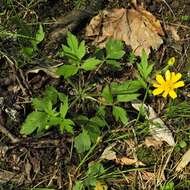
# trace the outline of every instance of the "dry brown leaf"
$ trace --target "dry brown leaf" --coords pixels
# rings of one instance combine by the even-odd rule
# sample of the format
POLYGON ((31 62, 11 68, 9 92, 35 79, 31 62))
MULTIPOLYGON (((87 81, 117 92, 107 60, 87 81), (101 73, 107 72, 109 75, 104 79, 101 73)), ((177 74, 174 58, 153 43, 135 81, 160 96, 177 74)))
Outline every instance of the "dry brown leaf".
POLYGON ((115 143, 111 145, 104 150, 100 158, 101 159, 112 160, 116 160, 117 159, 116 154, 116 152, 112 150, 111 150, 115 145, 115 143))
POLYGON ((155 173, 144 171, 143 170, 142 175, 143 180, 148 181, 154 181, 156 176, 155 177, 155 173))
POLYGON ((144 143, 147 147, 151 147, 151 146, 157 149, 161 147, 162 145, 162 141, 154 139, 154 137, 146 137, 144 143))
POLYGON ((123 157, 118 159, 115 161, 119 164, 124 165, 134 165, 145 166, 145 164, 138 160, 129 158, 127 157, 123 157))
POLYGON ((163 42, 162 38, 158 35, 164 35, 162 28, 159 21, 149 12, 144 9, 143 7, 139 6, 139 7, 128 9, 121 8, 119 9, 113 9, 109 11, 105 10, 93 18, 89 24, 86 29, 86 34, 87 38, 94 40, 94 44, 100 47, 104 47, 107 40, 110 38, 121 40, 123 40, 126 44, 131 46, 135 54, 139 56, 141 55, 142 49, 144 49, 148 55, 150 52, 150 48, 157 49, 163 42))
POLYGON ((179 163, 176 168, 176 171, 179 172, 185 168, 190 161, 190 148, 182 157, 180 162, 179 163))
POLYGON ((172 37, 175 41, 179 41, 180 40, 180 36, 179 36, 175 27, 174 26, 170 26, 169 29, 171 32, 172 37))

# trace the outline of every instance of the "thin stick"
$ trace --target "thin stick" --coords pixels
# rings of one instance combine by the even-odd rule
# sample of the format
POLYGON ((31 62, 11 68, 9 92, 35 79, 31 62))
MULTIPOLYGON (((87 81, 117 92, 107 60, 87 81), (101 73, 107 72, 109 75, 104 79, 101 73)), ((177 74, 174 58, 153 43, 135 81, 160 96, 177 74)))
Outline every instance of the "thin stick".
POLYGON ((0 124, 0 132, 1 132, 9 138, 12 142, 12 143, 16 143, 20 141, 20 139, 19 139, 12 134, 4 127, 0 124))

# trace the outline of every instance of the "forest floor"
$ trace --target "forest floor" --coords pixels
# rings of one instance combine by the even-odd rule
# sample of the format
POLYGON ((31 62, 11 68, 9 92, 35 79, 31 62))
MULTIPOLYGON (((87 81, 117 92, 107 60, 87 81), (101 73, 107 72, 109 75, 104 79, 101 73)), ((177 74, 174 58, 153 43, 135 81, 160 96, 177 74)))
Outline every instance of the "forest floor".
MULTIPOLYGON (((0 190, 22 190, 26 189, 51 190, 63 189, 74 190, 92 189, 97 190, 175 190, 190 189, 190 144, 190 46, 190 0, 143 0, 134 5, 135 1, 121 0, 105 0, 102 6, 97 5, 95 13, 82 19, 76 10, 87 10, 91 2, 87 0, 28 0, 0 0, 0 7, 0 190), (110 10, 137 9, 138 4, 142 6, 159 20, 164 34, 162 36, 163 43, 149 54, 144 52, 141 56, 135 56, 130 45, 119 41, 109 41, 104 48, 100 48, 93 44, 84 29, 89 23, 91 18, 103 10, 110 10), (177 97, 171 93, 165 98, 161 95, 154 95, 155 78, 162 85, 169 88, 178 80, 182 81, 175 90, 177 97), (171 77, 176 74, 176 81, 170 84, 170 79, 163 85, 158 78, 165 75, 171 77), (64 22, 71 19, 70 23, 66 24, 72 33, 66 33, 64 22), (167 74, 169 69, 173 74, 167 74)), ((146 35, 142 31, 142 36, 146 35)))

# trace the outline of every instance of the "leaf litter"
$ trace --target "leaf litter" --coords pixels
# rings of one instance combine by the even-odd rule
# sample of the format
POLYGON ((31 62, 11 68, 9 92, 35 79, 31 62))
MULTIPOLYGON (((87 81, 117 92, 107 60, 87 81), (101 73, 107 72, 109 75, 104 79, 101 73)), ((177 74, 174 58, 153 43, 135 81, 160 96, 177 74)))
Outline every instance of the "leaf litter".
POLYGON ((127 9, 121 8, 117 8, 109 10, 104 10, 97 15, 98 16, 93 17, 89 24, 86 28, 86 38, 93 40, 93 44, 100 47, 104 47, 108 39, 111 38, 124 41, 126 45, 131 46, 136 56, 140 56, 143 48, 148 55, 152 49, 158 49, 163 42, 162 37, 160 36, 164 36, 164 32, 159 21, 154 15, 147 11, 141 6, 136 6, 136 8, 127 9))

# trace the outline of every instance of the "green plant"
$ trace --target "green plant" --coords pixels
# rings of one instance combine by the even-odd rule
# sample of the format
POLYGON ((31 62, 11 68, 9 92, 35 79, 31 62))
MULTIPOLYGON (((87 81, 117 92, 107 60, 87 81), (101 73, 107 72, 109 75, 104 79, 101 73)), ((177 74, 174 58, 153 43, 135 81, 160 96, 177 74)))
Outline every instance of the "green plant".
POLYGON ((86 187, 90 188, 88 187, 95 187, 96 185, 97 180, 101 177, 101 175, 105 174, 106 170, 104 168, 102 164, 97 162, 98 163, 90 163, 88 167, 88 169, 84 177, 83 178, 83 179, 76 181, 75 186, 74 184, 73 190, 81 190, 86 188, 86 187))
POLYGON ((70 119, 65 118, 69 108, 68 105, 68 97, 63 94, 58 92, 54 87, 49 87, 45 89, 44 97, 42 98, 35 98, 32 100, 32 104, 35 110, 35 111, 31 112, 27 117, 21 128, 20 134, 29 135, 33 133, 33 132, 37 130, 37 133, 41 133, 49 129, 50 127, 55 126, 59 126, 59 129, 62 134, 65 131, 72 133, 73 131, 74 122, 70 119), (62 103, 61 104, 59 108, 56 106, 56 104, 58 100, 62 103))

